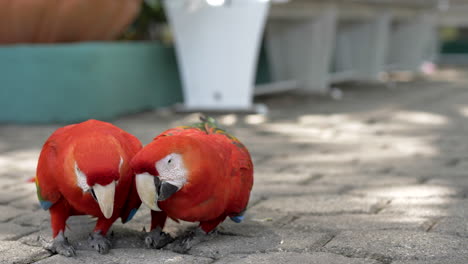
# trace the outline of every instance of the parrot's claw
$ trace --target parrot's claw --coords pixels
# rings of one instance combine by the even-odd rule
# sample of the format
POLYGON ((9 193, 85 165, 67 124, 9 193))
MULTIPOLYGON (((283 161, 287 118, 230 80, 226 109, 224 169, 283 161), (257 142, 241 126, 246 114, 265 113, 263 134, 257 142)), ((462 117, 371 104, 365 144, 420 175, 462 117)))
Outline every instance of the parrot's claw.
POLYGON ((162 231, 160 227, 158 227, 153 230, 149 232, 145 238, 145 244, 147 248, 153 248, 158 249, 162 248, 173 241, 174 239, 168 234, 162 231))
POLYGON ((68 257, 76 256, 76 252, 73 246, 69 243, 67 238, 63 235, 63 232, 60 232, 54 239, 53 241, 48 243, 44 245, 44 248, 54 253, 62 255, 68 257))
POLYGON ((178 243, 174 243, 171 248, 173 252, 184 254, 188 253, 189 250, 197 243, 194 241, 194 237, 186 237, 178 241, 178 243))
POLYGON ((175 242, 171 244, 170 250, 171 250, 177 253, 185 254, 189 252, 193 246, 194 246, 208 239, 206 235, 198 228, 185 234, 177 238, 175 242))
POLYGON ((89 243, 91 247, 101 254, 107 254, 112 246, 111 241, 104 236, 103 235, 102 236, 100 230, 89 235, 88 240, 89 243))

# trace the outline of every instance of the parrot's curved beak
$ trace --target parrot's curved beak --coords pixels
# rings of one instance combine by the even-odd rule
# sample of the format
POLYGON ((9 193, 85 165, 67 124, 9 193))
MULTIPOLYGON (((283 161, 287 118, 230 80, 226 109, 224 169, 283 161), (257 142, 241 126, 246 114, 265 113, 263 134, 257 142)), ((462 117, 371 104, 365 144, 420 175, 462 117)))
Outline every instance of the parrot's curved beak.
POLYGON ((147 206, 152 210, 157 211, 161 211, 157 204, 158 198, 158 193, 157 193, 159 186, 159 178, 152 175, 148 173, 136 174, 136 186, 138 194, 143 203, 147 206))
POLYGON ((95 184, 93 188, 93 190, 100 208, 105 218, 110 219, 113 213, 114 201, 116 184, 115 180, 107 185, 103 186, 99 184, 95 184))
POLYGON ((158 196, 158 201, 163 201, 167 199, 180 189, 176 186, 168 182, 162 181, 160 184, 158 191, 159 197, 158 196))

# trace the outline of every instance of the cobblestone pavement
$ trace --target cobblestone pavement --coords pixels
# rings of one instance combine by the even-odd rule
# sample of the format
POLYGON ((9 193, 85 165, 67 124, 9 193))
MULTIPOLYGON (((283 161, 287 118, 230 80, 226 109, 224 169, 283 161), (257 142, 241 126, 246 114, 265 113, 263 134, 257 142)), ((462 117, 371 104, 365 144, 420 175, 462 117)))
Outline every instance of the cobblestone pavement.
MULTIPOLYGON (((255 182, 246 221, 239 225, 226 220, 219 229, 218 233, 207 235, 186 254, 179 254, 169 250, 152 250, 144 248, 142 228, 149 225, 149 210, 142 207, 133 221, 125 225, 116 222, 113 228, 113 250, 107 255, 99 255, 87 246, 87 236, 93 227, 93 220, 87 217, 72 217, 68 223, 67 235, 77 250, 77 257, 68 259, 49 253, 41 248, 40 241, 50 239, 49 215, 38 207, 34 185, 25 181, 33 175, 41 145, 59 125, 0 125, 0 263, 293 263, 350 263, 397 264, 468 263, 468 81, 455 71, 446 71, 441 77, 453 79, 445 82, 441 78, 428 81, 421 80, 387 85, 362 85, 346 86, 343 100, 336 101, 327 97, 288 95, 278 95, 260 99, 271 108, 268 117, 257 115, 219 115, 218 120, 249 147, 256 167, 255 182)), ((116 120, 115 124, 136 135, 146 144, 158 133, 169 127, 194 121, 195 115, 178 115, 160 111, 129 116, 116 120)), ((189 224, 170 223, 166 229, 175 236, 188 228, 189 224)))

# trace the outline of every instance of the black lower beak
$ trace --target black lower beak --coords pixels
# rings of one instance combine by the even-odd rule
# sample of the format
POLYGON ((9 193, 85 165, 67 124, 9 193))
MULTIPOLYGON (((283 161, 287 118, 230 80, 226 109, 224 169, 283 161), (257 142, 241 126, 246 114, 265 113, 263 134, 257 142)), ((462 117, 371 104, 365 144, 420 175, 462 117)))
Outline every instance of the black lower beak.
POLYGON ((178 187, 169 183, 165 182, 161 182, 160 186, 161 187, 157 188, 158 192, 158 201, 163 201, 167 199, 171 196, 176 192, 178 191, 178 187))

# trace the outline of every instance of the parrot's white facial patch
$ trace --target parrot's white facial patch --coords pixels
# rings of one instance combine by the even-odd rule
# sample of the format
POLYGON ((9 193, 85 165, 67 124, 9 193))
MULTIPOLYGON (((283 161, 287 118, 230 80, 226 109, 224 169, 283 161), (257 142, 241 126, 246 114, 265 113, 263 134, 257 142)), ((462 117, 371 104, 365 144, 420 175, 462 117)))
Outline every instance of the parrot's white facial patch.
POLYGON ((158 171, 160 180, 171 184, 175 186, 180 190, 187 180, 188 171, 185 167, 184 161, 182 155, 176 153, 172 153, 157 162, 155 166, 157 171, 158 171))
POLYGON ((90 186, 87 184, 87 180, 86 176, 79 168, 76 162, 75 161, 74 169, 77 181, 77 185, 84 191, 82 192, 87 192, 90 190, 90 186))

